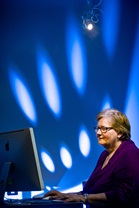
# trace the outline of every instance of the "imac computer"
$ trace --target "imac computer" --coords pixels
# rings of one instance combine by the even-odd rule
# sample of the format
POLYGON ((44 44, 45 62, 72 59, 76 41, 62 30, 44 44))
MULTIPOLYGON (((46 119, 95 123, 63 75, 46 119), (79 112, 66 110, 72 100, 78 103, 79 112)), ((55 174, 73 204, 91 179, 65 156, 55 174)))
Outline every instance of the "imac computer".
POLYGON ((26 191, 33 191, 42 190, 45 188, 44 187, 41 170, 39 160, 36 144, 34 134, 33 128, 27 128, 25 129, 24 129, 13 131, 2 133, 0 133, 0 204, 4 204, 4 196, 5 192, 26 191))

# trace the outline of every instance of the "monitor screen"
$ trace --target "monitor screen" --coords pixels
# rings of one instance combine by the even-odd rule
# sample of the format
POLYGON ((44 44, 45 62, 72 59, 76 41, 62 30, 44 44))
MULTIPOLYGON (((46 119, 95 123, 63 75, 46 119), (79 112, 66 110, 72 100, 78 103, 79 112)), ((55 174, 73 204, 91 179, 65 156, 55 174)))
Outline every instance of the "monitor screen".
POLYGON ((7 192, 16 191, 35 191, 44 189, 44 185, 43 183, 41 170, 39 160, 37 149, 33 128, 27 128, 25 129, 24 129, 2 133, 0 133, 0 188, 7 192), (7 178, 6 180, 6 173, 7 174, 8 174, 7 178), (8 169, 8 173, 7 173, 7 169, 8 169))

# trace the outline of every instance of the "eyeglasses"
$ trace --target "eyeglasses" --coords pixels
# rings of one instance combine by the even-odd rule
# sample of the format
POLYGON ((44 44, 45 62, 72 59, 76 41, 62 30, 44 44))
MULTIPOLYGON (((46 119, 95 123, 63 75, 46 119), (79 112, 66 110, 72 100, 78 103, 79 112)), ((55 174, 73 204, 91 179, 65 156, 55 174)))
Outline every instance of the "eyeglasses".
POLYGON ((95 126, 97 127, 94 127, 95 132, 97 133, 98 129, 99 131, 100 129, 101 133, 105 133, 110 130, 114 128, 110 127, 100 126, 102 127, 95 126))

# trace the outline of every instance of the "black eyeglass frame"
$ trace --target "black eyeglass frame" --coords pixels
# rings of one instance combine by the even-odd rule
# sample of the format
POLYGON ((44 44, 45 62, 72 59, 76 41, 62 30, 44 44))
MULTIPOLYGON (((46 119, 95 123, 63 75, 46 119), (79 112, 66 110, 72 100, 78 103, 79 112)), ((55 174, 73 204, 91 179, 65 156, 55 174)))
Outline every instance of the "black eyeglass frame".
POLYGON ((98 130, 102 131, 101 132, 101 133, 105 133, 110 130, 114 128, 110 127, 106 127, 104 126, 98 127, 100 126, 96 126, 95 125, 94 130, 97 134, 98 130))

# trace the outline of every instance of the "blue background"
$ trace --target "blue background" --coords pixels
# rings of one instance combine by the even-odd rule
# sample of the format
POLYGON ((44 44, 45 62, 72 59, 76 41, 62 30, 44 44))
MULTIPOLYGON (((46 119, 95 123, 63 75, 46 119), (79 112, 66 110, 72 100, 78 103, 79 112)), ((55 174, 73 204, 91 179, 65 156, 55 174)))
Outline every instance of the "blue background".
MULTIPOLYGON (((99 6, 101 10, 98 23, 94 25, 94 31, 87 31, 82 25, 82 16, 87 9, 86 0, 80 0, 68 1, 60 0, 20 1, 16 0, 8 1, 9 0, 0 1, 0 132, 2 132, 30 127, 33 127, 36 139, 45 186, 52 188, 57 187, 62 190, 76 186, 88 178, 96 164, 97 159, 103 148, 98 145, 93 128, 96 124, 95 119, 97 113, 107 107, 113 107, 118 109, 127 114, 132 126, 132 138, 139 147, 138 131, 139 117, 139 46, 139 5, 138 1, 103 0, 99 6), (54 167, 53 171, 49 169, 50 164, 44 164, 45 159, 42 158, 42 153, 48 156, 54 167), (79 144, 81 140, 81 132, 84 132, 83 143, 88 152, 84 154, 79 144), (65 156, 67 160, 64 165, 60 151, 63 146, 66 151, 65 156), (71 163, 67 164, 68 158, 71 163), (86 148, 86 142, 89 142, 86 148)), ((99 1, 93 1, 96 6, 99 1)))

